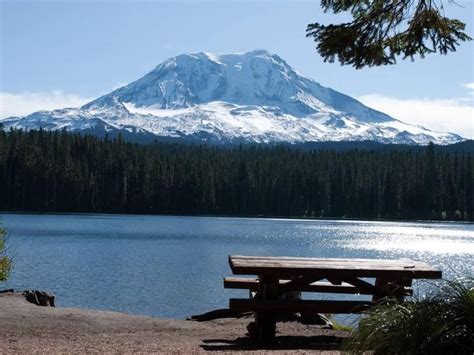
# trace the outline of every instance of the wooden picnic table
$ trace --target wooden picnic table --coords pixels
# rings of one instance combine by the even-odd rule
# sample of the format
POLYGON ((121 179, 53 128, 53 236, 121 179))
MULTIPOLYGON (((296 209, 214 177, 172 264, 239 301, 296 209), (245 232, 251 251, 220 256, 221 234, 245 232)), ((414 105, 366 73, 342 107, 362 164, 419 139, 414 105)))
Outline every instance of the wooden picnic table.
POLYGON ((356 313, 363 312, 381 300, 394 298, 401 300, 412 293, 411 285, 413 279, 437 279, 442 277, 441 271, 422 262, 405 259, 399 260, 319 258, 284 257, 244 256, 229 256, 229 264, 234 275, 257 275, 257 278, 240 278, 230 277, 224 278, 224 287, 229 288, 247 289, 256 292, 256 297, 249 299, 229 299, 230 309, 256 312, 256 323, 259 340, 269 340, 275 337, 276 314, 281 313, 307 312, 320 313, 356 313), (372 301, 346 300, 284 300, 281 296, 288 293, 301 291, 346 294, 363 294, 372 296, 372 301), (371 283, 368 279, 374 279, 371 283))

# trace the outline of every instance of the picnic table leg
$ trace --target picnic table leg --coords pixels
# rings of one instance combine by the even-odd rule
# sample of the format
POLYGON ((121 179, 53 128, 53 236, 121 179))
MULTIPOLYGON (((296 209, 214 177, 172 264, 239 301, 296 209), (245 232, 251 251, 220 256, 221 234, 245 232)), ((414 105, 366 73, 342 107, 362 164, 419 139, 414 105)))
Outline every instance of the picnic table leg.
POLYGON ((388 296, 387 289, 388 284, 388 280, 383 278, 378 277, 375 281, 375 287, 379 290, 385 291, 382 293, 374 294, 372 298, 372 301, 376 302, 379 301, 387 296, 388 296))
MULTIPOLYGON (((276 328, 276 314, 269 312, 257 312, 255 317, 258 339, 263 342, 270 341, 275 338, 276 328)), ((279 280, 273 276, 261 275, 259 285, 259 297, 263 300, 270 300, 277 299, 278 295, 278 284, 279 280)))

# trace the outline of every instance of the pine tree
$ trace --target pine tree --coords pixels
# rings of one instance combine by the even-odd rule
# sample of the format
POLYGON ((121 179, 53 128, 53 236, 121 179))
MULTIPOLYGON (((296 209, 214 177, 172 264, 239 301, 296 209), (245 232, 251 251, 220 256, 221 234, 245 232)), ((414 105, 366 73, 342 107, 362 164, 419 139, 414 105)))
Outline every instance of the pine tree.
POLYGON ((323 25, 319 23, 308 24, 306 35, 313 38, 317 44, 316 48, 325 61, 334 62, 337 58, 342 65, 351 65, 358 68, 391 64, 395 64, 397 57, 414 59, 416 55, 423 58, 426 54, 438 52, 444 54, 455 51, 460 42, 472 40, 465 32, 465 24, 457 19, 451 19, 443 16, 443 4, 441 0, 321 0, 321 6, 325 12, 330 11, 335 13, 348 12, 352 15, 353 20, 347 23, 323 25))

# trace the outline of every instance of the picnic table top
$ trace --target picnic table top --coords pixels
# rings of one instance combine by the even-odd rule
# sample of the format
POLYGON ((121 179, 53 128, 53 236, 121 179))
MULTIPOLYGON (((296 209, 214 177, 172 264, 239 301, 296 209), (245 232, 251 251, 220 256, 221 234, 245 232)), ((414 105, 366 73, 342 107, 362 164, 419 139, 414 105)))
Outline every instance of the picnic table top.
POLYGON ((347 276, 354 277, 409 278, 414 279, 419 278, 436 279, 442 277, 442 272, 438 269, 434 268, 423 262, 404 259, 396 260, 374 259, 328 258, 284 257, 278 256, 274 257, 264 256, 244 256, 237 255, 233 256, 229 256, 229 262, 232 272, 237 275, 269 275, 277 277, 300 276, 324 276, 334 277, 347 276))

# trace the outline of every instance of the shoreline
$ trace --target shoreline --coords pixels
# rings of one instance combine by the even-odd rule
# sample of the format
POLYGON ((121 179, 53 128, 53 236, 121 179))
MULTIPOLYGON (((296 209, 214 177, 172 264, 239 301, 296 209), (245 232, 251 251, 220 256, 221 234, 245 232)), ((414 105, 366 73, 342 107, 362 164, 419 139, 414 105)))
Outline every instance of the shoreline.
POLYGON ((42 352, 46 353, 97 352, 154 352, 199 353, 208 351, 272 353, 276 352, 291 353, 311 352, 317 354, 341 354, 338 350, 341 343, 348 335, 348 331, 324 329, 319 326, 290 322, 278 323, 278 334, 275 342, 261 346, 246 336, 246 326, 254 318, 228 318, 201 322, 184 320, 155 318, 108 311, 88 310, 75 308, 45 307, 30 303, 19 293, 0 293, 0 347, 5 354, 42 352))
POLYGON ((381 222, 404 223, 415 223, 438 224, 459 224, 474 225, 474 221, 440 220, 408 219, 385 219, 355 218, 329 217, 313 217, 291 216, 282 216, 240 215, 215 215, 199 214, 191 215, 169 214, 144 214, 124 213, 102 212, 46 212, 24 211, 0 211, 0 215, 4 214, 5 215, 44 215, 87 216, 93 215, 108 216, 135 216, 158 217, 178 217, 201 218, 217 218, 242 219, 282 220, 307 221, 321 221, 362 222, 381 222))

